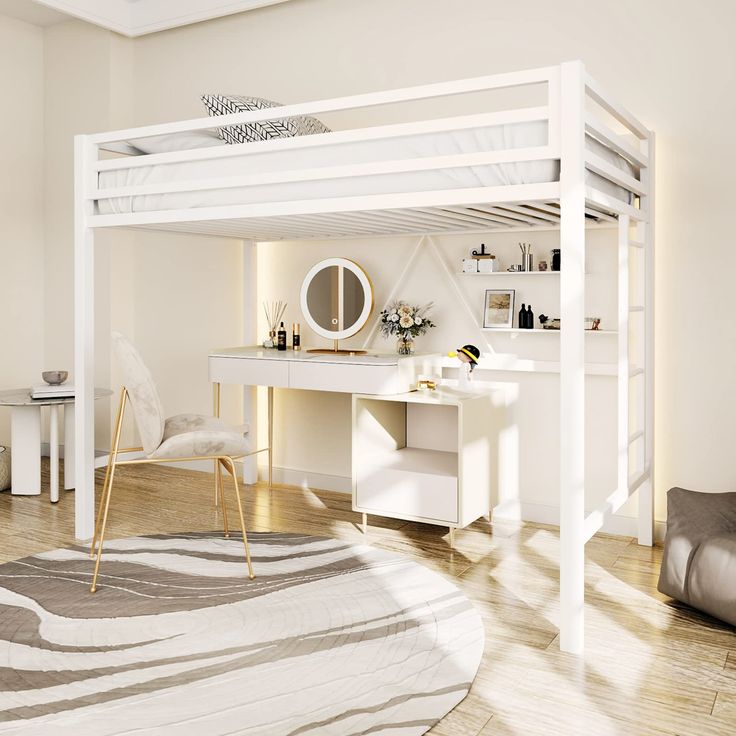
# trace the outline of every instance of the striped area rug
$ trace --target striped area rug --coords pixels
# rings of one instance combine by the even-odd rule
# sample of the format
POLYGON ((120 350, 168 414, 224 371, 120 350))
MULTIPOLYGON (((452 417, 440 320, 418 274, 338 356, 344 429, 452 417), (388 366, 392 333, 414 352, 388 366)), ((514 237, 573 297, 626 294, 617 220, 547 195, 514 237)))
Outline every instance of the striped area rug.
POLYGON ((83 547, 54 550, 0 566, 0 733, 64 736, 169 736, 267 735, 282 736, 382 734, 398 736, 421 735, 465 697, 479 665, 484 643, 481 619, 466 597, 445 578, 407 559, 368 547, 331 539, 290 534, 262 533, 249 535, 257 579, 248 581, 240 537, 225 538, 214 532, 128 538, 107 542, 97 594, 87 592, 93 564, 83 547))

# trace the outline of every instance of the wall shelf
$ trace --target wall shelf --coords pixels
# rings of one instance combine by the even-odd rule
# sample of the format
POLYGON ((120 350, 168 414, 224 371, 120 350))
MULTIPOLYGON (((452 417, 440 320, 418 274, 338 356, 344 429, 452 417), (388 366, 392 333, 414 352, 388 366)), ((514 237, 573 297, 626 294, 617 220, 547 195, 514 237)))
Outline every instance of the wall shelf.
POLYGON ((503 271, 489 272, 458 272, 458 275, 463 276, 560 276, 560 271, 507 271, 503 271))
MULTIPOLYGON (((561 331, 560 330, 536 328, 532 329, 508 328, 482 328, 482 332, 493 333, 520 334, 546 334, 559 335, 561 331)), ((615 330, 585 330, 585 334, 606 335, 615 335, 619 333, 615 330)))

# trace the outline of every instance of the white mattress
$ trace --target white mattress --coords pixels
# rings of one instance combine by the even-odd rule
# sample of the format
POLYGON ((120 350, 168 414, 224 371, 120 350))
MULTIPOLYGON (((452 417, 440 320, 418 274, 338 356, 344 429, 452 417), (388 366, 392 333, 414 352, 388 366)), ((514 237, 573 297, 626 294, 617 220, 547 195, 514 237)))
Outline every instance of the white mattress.
MULTIPOLYGON (((541 121, 357 142, 338 143, 301 149, 265 152, 216 159, 146 166, 100 172, 99 188, 188 181, 203 181, 207 179, 268 172, 466 153, 546 145, 548 123, 541 121)), ((312 199, 316 198, 426 191, 446 189, 551 182, 559 180, 559 161, 547 161, 511 163, 451 169, 291 183, 270 184, 246 187, 113 198, 99 201, 98 213, 122 213, 312 199)), ((625 201, 631 201, 629 192, 588 171, 588 182, 593 187, 625 201)), ((589 137, 586 144, 609 162, 631 174, 633 170, 629 162, 589 137)), ((249 144, 241 144, 245 150, 249 144)))

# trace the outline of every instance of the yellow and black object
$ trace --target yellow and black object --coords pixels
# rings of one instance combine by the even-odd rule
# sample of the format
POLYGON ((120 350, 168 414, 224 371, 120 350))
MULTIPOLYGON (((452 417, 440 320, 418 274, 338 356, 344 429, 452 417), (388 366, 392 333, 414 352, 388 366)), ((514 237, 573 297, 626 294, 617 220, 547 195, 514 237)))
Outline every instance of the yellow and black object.
POLYGON ((463 362, 470 364, 470 370, 472 371, 478 363, 480 356, 480 351, 476 346, 468 344, 461 347, 455 351, 448 354, 449 357, 456 357, 463 362))

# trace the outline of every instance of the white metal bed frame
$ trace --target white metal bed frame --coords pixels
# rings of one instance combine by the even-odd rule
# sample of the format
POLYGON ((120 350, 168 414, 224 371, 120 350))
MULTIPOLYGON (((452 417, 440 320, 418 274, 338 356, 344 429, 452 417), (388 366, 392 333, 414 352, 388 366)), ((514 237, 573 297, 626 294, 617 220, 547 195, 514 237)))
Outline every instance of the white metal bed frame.
MULTIPOLYGON (((575 653, 583 649, 584 547, 603 522, 638 489, 639 544, 653 545, 653 179, 654 135, 628 111, 613 100, 587 74, 580 60, 544 68, 293 105, 258 111, 75 137, 75 288, 76 462, 75 532, 78 539, 91 539, 94 525, 94 366, 93 315, 94 232, 99 228, 134 227, 230 236, 245 240, 245 343, 256 343, 254 242, 281 239, 305 239, 415 233, 440 233, 559 228, 562 247, 560 365, 561 420, 560 473, 560 648, 575 653), (535 120, 548 121, 548 143, 542 146, 298 170, 213 179, 99 189, 99 172, 162 163, 172 163, 375 139, 423 132, 444 131, 535 120), (142 137, 297 115, 311 115, 539 84, 546 84, 547 104, 543 106, 356 129, 313 136, 103 160, 98 153, 105 145, 142 137), (584 305, 586 227, 617 227, 618 237, 618 455, 616 487, 601 507, 586 514, 584 489, 585 409, 584 305), (307 181, 551 159, 560 160, 559 182, 344 197, 113 214, 96 214, 96 202, 103 198, 286 182, 307 181), (628 175, 585 148, 586 133, 635 165, 639 177, 628 175), (585 185, 587 169, 632 192, 635 204, 630 204, 585 185), (640 381, 642 425, 632 432, 629 407, 631 381, 640 381), (637 362, 630 355, 630 320, 640 313, 637 362), (639 258, 640 294, 631 294, 628 266, 633 258, 639 258), (637 445, 636 462, 630 462, 630 449, 637 445)), ((254 411, 254 397, 245 395, 245 414, 254 411)))

